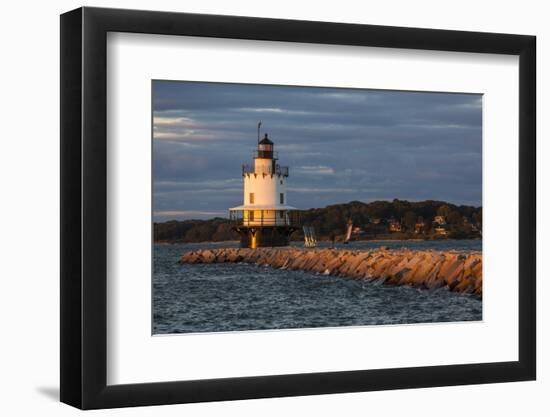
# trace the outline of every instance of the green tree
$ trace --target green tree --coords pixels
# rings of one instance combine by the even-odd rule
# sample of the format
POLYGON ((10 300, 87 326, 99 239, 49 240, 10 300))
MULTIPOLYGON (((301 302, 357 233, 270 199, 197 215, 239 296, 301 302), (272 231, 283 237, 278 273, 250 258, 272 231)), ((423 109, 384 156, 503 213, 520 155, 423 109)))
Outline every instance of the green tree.
POLYGON ((404 223, 406 229, 410 231, 414 231, 417 219, 417 215, 412 211, 408 211, 404 213, 403 221, 403 225, 404 223))
POLYGON ((448 223, 453 225, 460 226, 463 224, 463 216, 458 211, 454 210, 449 210, 448 214, 446 217, 446 219, 448 223))
POLYGON ((451 211, 451 209, 447 204, 443 204, 438 208, 437 213, 438 216, 442 216, 447 217, 451 211))
POLYGON ((475 212, 472 217, 473 217, 475 223, 477 223, 480 225, 482 225, 482 209, 480 208, 475 212))

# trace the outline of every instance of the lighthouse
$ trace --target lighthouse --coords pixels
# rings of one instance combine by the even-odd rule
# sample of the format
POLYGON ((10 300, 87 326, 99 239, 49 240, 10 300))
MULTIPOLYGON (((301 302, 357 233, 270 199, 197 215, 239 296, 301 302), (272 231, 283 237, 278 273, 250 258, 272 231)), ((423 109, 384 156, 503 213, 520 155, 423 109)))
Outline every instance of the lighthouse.
POLYGON ((257 148, 254 152, 252 165, 242 165, 243 189, 243 205, 229 209, 231 218, 235 224, 235 230, 241 235, 241 247, 248 248, 286 246, 290 244, 290 235, 297 229, 298 223, 296 208, 288 205, 287 198, 286 184, 289 173, 288 166, 279 166, 277 154, 274 150, 274 144, 267 134, 260 140, 259 135, 260 122, 258 126, 258 139, 257 148))

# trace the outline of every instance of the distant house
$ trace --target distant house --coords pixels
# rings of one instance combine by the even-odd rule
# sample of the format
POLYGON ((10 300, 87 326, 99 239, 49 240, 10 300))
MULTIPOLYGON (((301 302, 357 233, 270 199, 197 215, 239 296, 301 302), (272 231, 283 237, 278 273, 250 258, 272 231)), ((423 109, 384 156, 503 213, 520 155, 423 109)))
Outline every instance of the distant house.
POLYGON ((387 228, 385 223, 383 219, 379 218, 370 218, 368 224, 364 224, 364 233, 377 235, 378 234, 383 234, 387 233, 387 228))
POLYGON ((419 234, 424 232, 426 227, 426 223, 422 221, 421 222, 417 222, 415 225, 415 234, 419 234))
POLYGON ((362 236, 366 234, 365 230, 358 226, 356 226, 351 230, 351 234, 354 236, 362 236))
POLYGON ((434 229, 436 234, 442 236, 446 236, 450 233, 449 232, 446 227, 439 226, 434 229))
POLYGON ((446 221, 445 216, 437 215, 439 216, 435 216, 434 220, 434 224, 435 223, 439 225, 445 225, 446 223, 446 221))
POLYGON ((391 220, 389 223, 389 228, 390 232, 401 232, 402 228, 401 223, 395 220, 391 220))

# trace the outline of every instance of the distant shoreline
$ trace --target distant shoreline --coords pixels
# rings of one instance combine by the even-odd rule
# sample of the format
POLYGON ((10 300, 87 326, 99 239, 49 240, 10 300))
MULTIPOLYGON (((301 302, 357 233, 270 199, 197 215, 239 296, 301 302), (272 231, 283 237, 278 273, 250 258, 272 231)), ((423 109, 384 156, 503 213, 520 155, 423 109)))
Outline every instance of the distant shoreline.
MULTIPOLYGON (((416 242, 427 241, 431 242, 436 241, 472 241, 477 240, 481 241, 483 238, 475 237, 470 238, 439 238, 433 239, 427 238, 425 239, 421 238, 391 239, 387 238, 377 239, 365 239, 351 240, 350 243, 361 242, 416 242)), ((154 241, 153 244, 158 245, 190 244, 215 244, 238 243, 241 241, 237 240, 222 240, 220 241, 154 241)), ((303 243, 303 240, 294 240, 290 243, 303 243)), ((325 242, 330 243, 330 240, 319 240, 319 242, 325 242)), ((338 239, 335 243, 343 244, 343 241, 338 241, 338 239)))
MULTIPOLYGON (((303 240, 304 233, 301 226, 312 226, 319 241, 331 241, 334 236, 340 243, 348 233, 348 227, 352 226, 351 238, 358 241, 391 240, 402 241, 411 239, 418 240, 457 239, 480 239, 483 227, 482 220, 482 207, 456 205, 448 202, 431 200, 419 201, 394 200, 390 201, 379 200, 367 203, 356 201, 331 205, 321 208, 314 208, 299 210, 299 220, 294 224, 295 230, 290 239, 303 240)), ((211 219, 201 220, 175 220, 153 223, 153 240, 158 243, 165 242, 189 243, 235 241, 239 239, 239 233, 235 230, 236 223, 227 218, 217 217, 211 219)))

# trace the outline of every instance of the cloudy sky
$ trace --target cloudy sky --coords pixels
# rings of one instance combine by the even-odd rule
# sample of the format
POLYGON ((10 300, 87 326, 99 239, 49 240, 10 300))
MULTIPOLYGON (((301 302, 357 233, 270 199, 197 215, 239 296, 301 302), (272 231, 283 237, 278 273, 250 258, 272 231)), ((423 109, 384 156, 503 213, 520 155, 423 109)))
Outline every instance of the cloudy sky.
POLYGON ((256 145, 258 120, 262 120, 262 133, 267 132, 275 144, 282 165, 291 167, 288 182, 288 203, 302 209, 356 200, 365 201, 401 199, 415 201, 429 199, 449 201, 456 204, 481 205, 482 137, 481 95, 405 92, 376 90, 296 87, 166 81, 153 81, 153 143, 154 221, 227 216, 227 208, 243 204, 241 165, 250 162, 256 145))

